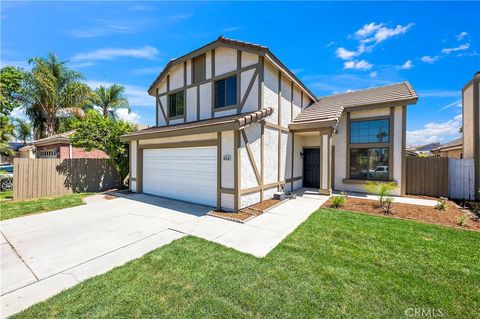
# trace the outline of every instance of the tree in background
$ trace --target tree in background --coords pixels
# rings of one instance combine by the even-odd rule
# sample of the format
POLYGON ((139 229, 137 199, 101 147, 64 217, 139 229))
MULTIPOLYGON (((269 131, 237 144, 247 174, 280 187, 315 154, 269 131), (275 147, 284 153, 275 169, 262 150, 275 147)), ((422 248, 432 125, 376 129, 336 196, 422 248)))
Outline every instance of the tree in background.
POLYGON ((47 58, 35 57, 28 62, 33 65, 31 71, 26 74, 22 99, 27 106, 26 111, 37 131, 39 124, 44 123, 45 132, 40 132, 41 138, 43 134, 50 137, 56 133, 56 129, 57 117, 62 115, 69 114, 79 117, 84 116, 83 107, 92 99, 92 91, 87 85, 81 82, 83 75, 66 67, 65 62, 60 61, 55 54, 50 53, 47 58))
POLYGON ((25 77, 25 72, 21 69, 10 66, 6 66, 0 70, 0 114, 7 116, 12 112, 14 108, 21 106, 21 101, 16 97, 22 93, 22 82, 25 77))
POLYGON ((9 66, 0 69, 0 154, 4 156, 12 155, 13 151, 9 148, 8 142, 13 131, 13 126, 10 122, 8 117, 13 110, 21 105, 21 102, 16 98, 16 94, 20 94, 22 90, 22 81, 26 74, 20 69, 9 66))
POLYGON ((31 139, 32 135, 32 129, 31 125, 27 122, 21 119, 18 118, 13 120, 14 126, 13 135, 25 145, 27 141, 31 139))
POLYGON ((105 118, 110 116, 114 117, 116 109, 125 108, 130 111, 128 100, 124 95, 125 89, 124 87, 119 85, 113 84, 112 86, 108 87, 101 86, 94 91, 94 95, 92 99, 93 104, 98 107, 101 108, 103 115, 105 118))
POLYGON ((127 144, 120 141, 119 136, 130 133, 135 130, 135 126, 122 120, 117 121, 109 117, 105 118, 102 114, 94 110, 89 110, 83 119, 74 121, 72 125, 76 132, 71 136, 71 141, 74 146, 90 151, 98 149, 106 153, 122 179, 123 180, 128 173, 128 151, 127 144))

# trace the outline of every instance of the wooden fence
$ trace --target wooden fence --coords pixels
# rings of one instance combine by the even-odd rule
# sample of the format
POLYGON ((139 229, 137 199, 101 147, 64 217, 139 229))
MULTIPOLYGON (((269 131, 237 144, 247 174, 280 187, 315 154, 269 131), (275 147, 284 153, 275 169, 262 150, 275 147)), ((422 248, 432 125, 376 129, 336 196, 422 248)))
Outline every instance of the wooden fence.
POLYGON ((406 194, 424 195, 436 197, 447 197, 453 199, 475 200, 475 164, 473 159, 426 158, 412 157, 406 157, 406 194))
POLYGON ((13 192, 13 200, 21 200, 56 196, 69 194, 75 192, 97 192, 117 187, 121 184, 119 176, 112 164, 106 159, 68 159, 64 160, 56 159, 32 159, 14 158, 14 165, 13 192))
POLYGON ((456 199, 460 199, 475 200, 475 164, 474 159, 449 159, 448 161, 449 165, 448 170, 449 168, 449 198, 456 199))
POLYGON ((448 158, 432 158, 406 157, 406 193, 409 194, 424 195, 436 197, 449 197, 449 186, 448 181, 449 177, 448 170, 448 158))

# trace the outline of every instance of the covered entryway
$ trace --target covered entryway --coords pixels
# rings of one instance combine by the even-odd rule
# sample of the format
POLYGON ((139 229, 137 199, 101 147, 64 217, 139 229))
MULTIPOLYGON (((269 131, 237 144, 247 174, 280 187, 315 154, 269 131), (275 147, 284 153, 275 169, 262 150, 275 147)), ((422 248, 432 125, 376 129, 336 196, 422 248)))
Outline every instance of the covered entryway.
POLYGON ((303 151, 303 179, 304 177, 303 184, 304 187, 313 188, 320 188, 320 148, 305 148, 303 151))
POLYGON ((170 148, 158 149, 145 149, 143 152, 143 193, 150 194, 212 206, 216 206, 217 202, 217 146, 208 146, 206 147, 170 148))

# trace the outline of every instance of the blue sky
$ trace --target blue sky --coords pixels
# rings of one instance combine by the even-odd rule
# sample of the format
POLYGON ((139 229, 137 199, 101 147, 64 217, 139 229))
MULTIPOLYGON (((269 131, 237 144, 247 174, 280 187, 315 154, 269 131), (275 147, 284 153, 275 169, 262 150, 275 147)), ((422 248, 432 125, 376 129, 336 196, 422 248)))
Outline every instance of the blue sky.
POLYGON ((267 46, 318 96, 409 80, 420 95, 418 104, 408 108, 408 130, 409 144, 419 144, 432 141, 446 142, 458 136, 457 130, 461 124, 461 89, 480 68, 480 2, 408 2, 404 3, 358 2, 307 2, 301 3, 279 2, 234 2, 9 2, 1 1, 1 66, 14 65, 28 68, 27 60, 34 56, 44 56, 49 52, 54 52, 63 60, 68 60, 71 67, 83 73, 92 87, 102 84, 118 83, 126 87, 132 110, 130 115, 123 114, 124 118, 154 125, 154 100, 145 91, 167 62, 214 40, 220 35, 267 46))

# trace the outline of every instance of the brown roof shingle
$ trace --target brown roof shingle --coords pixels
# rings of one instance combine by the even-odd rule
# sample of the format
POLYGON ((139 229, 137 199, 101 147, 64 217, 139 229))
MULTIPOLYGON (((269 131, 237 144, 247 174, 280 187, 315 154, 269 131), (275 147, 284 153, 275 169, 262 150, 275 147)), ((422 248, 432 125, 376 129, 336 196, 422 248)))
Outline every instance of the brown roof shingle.
POLYGON ((333 95, 320 98, 319 101, 313 104, 301 112, 293 121, 293 123, 322 122, 326 122, 338 121, 343 112, 346 108, 359 106, 376 105, 387 103, 401 103, 410 104, 415 103, 418 97, 409 82, 402 82, 389 85, 371 88, 333 95))

